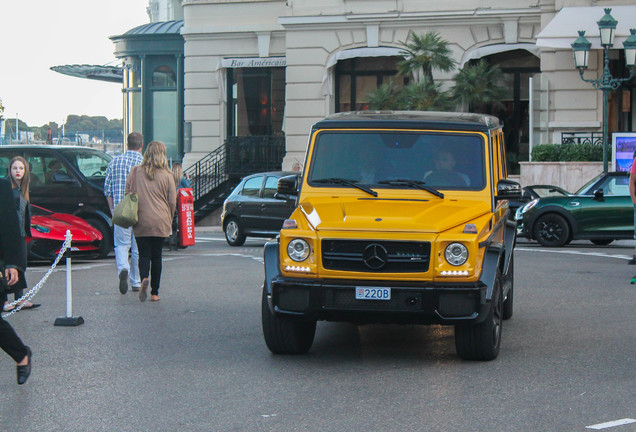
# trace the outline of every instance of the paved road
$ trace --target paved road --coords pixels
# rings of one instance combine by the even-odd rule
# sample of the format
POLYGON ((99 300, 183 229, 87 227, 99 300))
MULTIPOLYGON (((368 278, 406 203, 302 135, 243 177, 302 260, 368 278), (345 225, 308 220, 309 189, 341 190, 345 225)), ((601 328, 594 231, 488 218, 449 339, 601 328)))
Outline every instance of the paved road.
MULTIPOLYGON (((65 272, 54 273, 36 301, 44 304, 40 309, 18 313, 9 319, 34 353, 34 371, 26 386, 15 385, 15 367, 8 356, 0 355, 0 430, 43 431, 565 431, 585 431, 587 426, 624 419, 636 419, 636 288, 628 283, 636 268, 625 265, 634 244, 626 241, 617 246, 595 247, 582 242, 565 248, 548 250, 535 244, 519 242, 516 253, 515 316, 505 323, 502 349, 498 360, 485 363, 465 362, 455 355, 452 327, 358 326, 342 323, 319 323, 316 340, 308 356, 272 356, 264 345, 260 327, 260 287, 262 280, 262 240, 249 240, 243 248, 229 248, 218 233, 206 232, 195 247, 166 254, 160 303, 140 303, 132 293, 122 296, 117 289, 114 259, 73 263, 74 314, 83 316, 87 323, 75 328, 53 327, 54 318, 65 314, 65 272)), ((28 278, 33 283, 40 278, 46 267, 30 268, 28 278)), ((636 430, 636 423, 603 429, 620 432, 636 430)))

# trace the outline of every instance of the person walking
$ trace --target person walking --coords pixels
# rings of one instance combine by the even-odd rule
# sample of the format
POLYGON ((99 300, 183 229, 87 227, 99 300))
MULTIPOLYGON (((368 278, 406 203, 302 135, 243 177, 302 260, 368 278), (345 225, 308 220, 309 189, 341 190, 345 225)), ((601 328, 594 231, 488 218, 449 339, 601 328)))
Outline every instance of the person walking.
MULTIPOLYGON (((177 192, 177 197, 179 193, 179 189, 191 187, 191 182, 188 174, 183 171, 181 163, 174 162, 171 169, 177 192)), ((172 229, 169 242, 171 250, 177 250, 179 246, 178 245, 178 214, 175 212, 172 223, 172 229)))
POLYGON ((177 190, 183 188, 191 188, 191 182, 188 174, 183 171, 181 163, 176 162, 172 164, 172 173, 173 177, 177 190))
MULTIPOLYGON (((20 277, 19 273, 23 272, 26 266, 26 251, 25 244, 20 234, 20 228, 14 199, 10 183, 5 179, 0 179, 0 221, 0 259, 2 263, 3 275, 10 287, 18 283, 20 277)), ((20 386, 26 382, 31 372, 32 354, 31 349, 23 343, 11 325, 0 316, 0 348, 13 358, 17 365, 17 382, 20 386)))
MULTIPOLYGON (((26 251, 26 237, 31 235, 30 207, 29 200, 30 172, 27 161, 22 156, 16 156, 9 163, 9 177, 13 191, 13 195, 17 211, 21 237, 26 251)), ((19 274, 19 281, 13 286, 14 300, 20 299, 23 295, 24 291, 27 287, 27 283, 23 272, 19 274)), ((28 301, 23 301, 20 309, 33 309, 41 306, 28 301)), ((16 306, 9 304, 6 294, 3 309, 5 311, 12 311, 16 306)))
MULTIPOLYGON (((125 194, 126 181, 132 168, 142 162, 143 135, 137 132, 131 132, 127 138, 127 151, 111 160, 107 168, 104 186, 104 193, 106 197, 112 214, 114 208, 123 198, 125 194)), ((139 273, 139 255, 132 228, 123 228, 114 224, 114 247, 119 283, 118 287, 121 294, 127 294, 129 282, 133 291, 138 291, 141 284, 139 273)))
POLYGON ((133 173, 129 176, 126 185, 126 193, 136 191, 138 198, 138 222, 132 226, 139 252, 139 268, 141 280, 141 287, 139 293, 139 298, 142 302, 146 300, 149 284, 151 288, 151 301, 160 301, 159 291, 162 269, 162 248, 164 241, 170 234, 172 219, 176 209, 176 188, 172 174, 168 167, 165 144, 158 141, 152 141, 146 148, 141 165, 135 168, 133 173))

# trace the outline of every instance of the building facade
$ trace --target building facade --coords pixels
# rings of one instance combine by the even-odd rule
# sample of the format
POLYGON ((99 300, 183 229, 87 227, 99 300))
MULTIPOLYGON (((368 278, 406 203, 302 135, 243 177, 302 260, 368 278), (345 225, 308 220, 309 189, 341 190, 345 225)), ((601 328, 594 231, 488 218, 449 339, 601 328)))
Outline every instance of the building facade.
MULTIPOLYGON (((410 33, 436 32, 448 42, 458 69, 447 73, 434 72, 434 78, 448 88, 458 70, 470 62, 483 59, 502 68, 508 93, 503 101, 504 107, 494 114, 505 120, 509 160, 513 173, 518 170, 518 161, 528 160, 533 145, 562 142, 567 136, 592 137, 602 129, 602 94, 577 76, 569 45, 577 36, 575 29, 587 29, 591 41, 599 33, 595 23, 603 14, 603 7, 614 7, 613 15, 619 22, 611 63, 613 73, 627 75, 622 58, 622 41, 628 34, 628 24, 636 28, 636 7, 631 0, 603 1, 581 0, 495 0, 486 7, 472 0, 436 3, 412 0, 185 0, 164 2, 164 9, 172 11, 172 19, 183 18, 183 26, 180 30, 184 45, 182 155, 185 166, 190 166, 229 140, 244 137, 273 137, 284 140, 286 152, 282 165, 284 169, 301 169, 304 162, 308 133, 312 124, 330 114, 341 111, 367 109, 368 94, 388 79, 404 80, 397 73, 397 63, 404 57, 401 50, 410 33), (571 24, 567 29, 554 23, 565 18, 571 24), (597 16, 590 22, 581 22, 583 16, 597 16)), ((610 102, 610 131, 633 131, 635 115, 634 79, 613 93, 610 102)), ((602 54, 593 46, 587 77, 598 78, 602 72, 602 54)), ((148 5, 150 11, 159 0, 151 0, 148 5)))

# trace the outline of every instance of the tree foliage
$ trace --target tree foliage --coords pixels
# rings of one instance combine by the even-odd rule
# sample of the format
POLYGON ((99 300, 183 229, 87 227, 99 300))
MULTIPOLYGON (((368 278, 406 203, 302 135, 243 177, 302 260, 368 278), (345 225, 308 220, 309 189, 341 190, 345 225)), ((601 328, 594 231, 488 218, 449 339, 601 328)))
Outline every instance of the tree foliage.
POLYGON ((498 107, 503 107, 502 100, 507 93, 507 89, 502 86, 503 80, 503 74, 497 65, 491 65, 481 59, 478 63, 467 65, 454 76, 455 85, 452 91, 454 99, 478 111, 483 111, 485 107, 489 106, 498 107))
POLYGON ((392 110, 407 109, 403 105, 403 96, 400 88, 392 80, 381 85, 374 91, 368 95, 368 102, 370 109, 377 110, 392 110))
POLYGON ((368 95, 370 109, 393 110, 447 110, 467 108, 484 112, 489 108, 503 106, 501 101, 508 91, 503 85, 503 74, 499 67, 482 60, 474 64, 467 65, 454 76, 454 86, 445 92, 441 84, 434 82, 433 70, 449 72, 456 68, 456 63, 451 57, 451 51, 447 43, 438 33, 429 32, 422 35, 411 33, 405 42, 401 42, 405 59, 398 63, 398 74, 409 75, 416 79, 401 89, 392 82, 380 86, 368 95))
POLYGON ((402 93, 405 109, 423 111, 434 110, 441 111, 449 109, 451 105, 447 93, 442 90, 441 85, 425 77, 419 82, 405 86, 402 93))
POLYGON ((439 33, 430 31, 422 35, 418 35, 415 33, 410 33, 406 41, 400 43, 404 48, 402 52, 405 59, 398 64, 399 71, 404 75, 411 75, 417 80, 421 79, 425 77, 433 81, 433 70, 439 70, 445 72, 450 72, 455 68, 456 63, 451 57, 451 51, 446 40, 442 39, 439 33))

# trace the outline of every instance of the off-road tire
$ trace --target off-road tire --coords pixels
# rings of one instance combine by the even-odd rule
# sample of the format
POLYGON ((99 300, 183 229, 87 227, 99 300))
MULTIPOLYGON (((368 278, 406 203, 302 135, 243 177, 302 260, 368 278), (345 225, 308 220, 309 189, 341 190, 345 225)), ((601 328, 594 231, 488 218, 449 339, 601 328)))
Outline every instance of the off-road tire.
POLYGON ((267 346, 270 351, 275 354, 304 354, 310 349, 314 339, 316 327, 316 320, 306 321, 273 314, 269 307, 265 285, 264 283, 262 298, 262 326, 264 338, 267 346))
POLYGON ((480 323, 473 325, 455 325, 455 341, 457 353, 463 360, 474 360, 489 361, 495 359, 499 353, 501 342, 501 334, 503 319, 503 303, 500 271, 498 271, 495 279, 491 304, 491 308, 485 320, 480 323))

